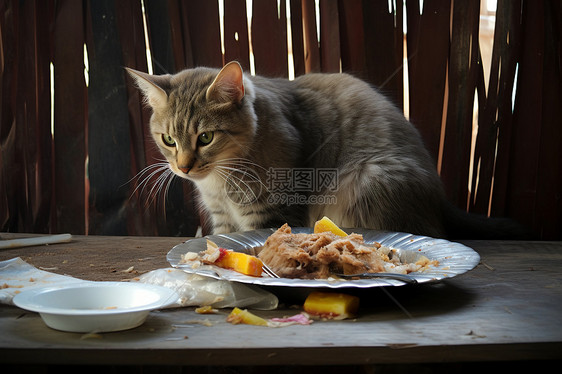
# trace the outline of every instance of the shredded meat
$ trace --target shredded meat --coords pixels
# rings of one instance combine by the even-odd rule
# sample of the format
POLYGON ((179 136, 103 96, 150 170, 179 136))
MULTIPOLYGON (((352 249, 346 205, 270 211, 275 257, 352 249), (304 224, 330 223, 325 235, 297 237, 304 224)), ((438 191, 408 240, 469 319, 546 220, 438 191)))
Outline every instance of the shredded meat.
POLYGON ((381 272, 385 271, 382 258, 383 254, 378 251, 379 246, 366 244, 360 234, 352 234, 345 237, 336 236, 330 232, 307 234, 302 233, 294 234, 286 223, 267 239, 258 257, 280 276, 287 278, 296 278, 317 279, 328 278, 333 273, 352 274, 366 272, 381 272))

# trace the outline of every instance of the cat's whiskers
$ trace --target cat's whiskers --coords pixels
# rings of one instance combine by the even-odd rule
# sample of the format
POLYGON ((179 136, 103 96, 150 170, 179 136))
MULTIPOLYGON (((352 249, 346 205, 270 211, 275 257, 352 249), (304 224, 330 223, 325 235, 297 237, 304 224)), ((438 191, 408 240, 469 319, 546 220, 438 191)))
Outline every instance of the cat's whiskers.
POLYGON ((141 187, 140 194, 144 193, 145 188, 150 182, 154 176, 164 171, 168 168, 168 163, 156 163, 148 166, 142 169, 133 179, 141 181, 137 183, 137 187, 134 189, 133 194, 137 192, 141 187))
MULTIPOLYGON (((140 179, 141 177, 147 173, 152 169, 159 169, 166 165, 168 163, 166 162, 159 162, 147 166, 145 167, 125 183, 119 187, 122 187, 130 183, 134 180, 136 179, 140 179)), ((135 189, 136 190, 132 192, 134 192, 137 190, 135 189)), ((137 187, 138 189, 138 184, 137 187)))
POLYGON ((225 159, 219 160, 214 162, 214 164, 221 164, 244 165, 244 166, 248 165, 267 172, 267 169, 260 165, 248 159, 244 158, 227 158, 225 159))
POLYGON ((161 193, 164 189, 163 198, 167 197, 166 196, 170 185, 175 175, 172 170, 168 168, 161 173, 154 182, 149 192, 149 196, 151 196, 150 201, 147 205, 152 204, 161 193))
POLYGON ((258 176, 256 175, 241 169, 237 168, 219 165, 214 166, 216 169, 220 169, 225 172, 229 174, 234 178, 236 178, 242 181, 243 176, 244 177, 249 177, 248 179, 251 181, 257 182, 263 186, 264 187, 266 187, 258 176), (238 176, 234 174, 236 172, 237 172, 243 175, 242 176, 238 176))
POLYGON ((147 197, 145 200, 145 207, 153 203, 163 190, 164 192, 164 198, 168 192, 175 175, 169 166, 169 162, 158 162, 147 166, 134 176, 128 183, 137 178, 138 182, 137 185, 130 195, 130 199, 138 192, 141 196, 147 193, 147 197))
MULTIPOLYGON (((230 158, 216 161, 211 164, 216 168, 225 170, 229 175, 242 181, 241 178, 245 177, 249 177, 249 180, 260 184, 262 188, 268 190, 268 186, 260 179, 259 174, 255 169, 260 169, 263 171, 267 172, 267 169, 260 165, 250 160, 243 158, 230 158), (234 174, 233 172, 237 172, 243 175, 240 177, 234 174)), ((247 188, 249 186, 246 184, 247 188)))

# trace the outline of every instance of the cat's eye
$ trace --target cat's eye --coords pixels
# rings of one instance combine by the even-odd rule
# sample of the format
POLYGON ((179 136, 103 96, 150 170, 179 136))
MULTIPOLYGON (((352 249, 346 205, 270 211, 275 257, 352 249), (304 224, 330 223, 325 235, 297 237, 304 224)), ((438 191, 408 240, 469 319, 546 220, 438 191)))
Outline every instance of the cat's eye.
POLYGON ((175 147, 176 143, 173 137, 168 134, 162 134, 162 140, 166 146, 173 147, 175 147))
POLYGON ((213 139, 214 133, 211 131, 206 131, 208 132, 203 132, 203 133, 199 135, 198 140, 201 145, 208 145, 213 139))

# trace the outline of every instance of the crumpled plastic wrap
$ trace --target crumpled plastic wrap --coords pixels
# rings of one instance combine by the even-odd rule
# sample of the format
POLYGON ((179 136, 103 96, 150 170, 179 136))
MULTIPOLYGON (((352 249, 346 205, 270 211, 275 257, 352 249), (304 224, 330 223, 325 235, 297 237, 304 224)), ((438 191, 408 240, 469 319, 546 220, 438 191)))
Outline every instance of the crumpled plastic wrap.
MULTIPOLYGON (((137 282, 142 282, 157 285, 174 289, 180 296, 178 302, 169 307, 202 306, 210 305, 215 308, 238 307, 250 307, 256 309, 268 310, 275 309, 278 304, 278 298, 273 294, 257 286, 219 280, 188 273, 174 268, 166 268, 151 271, 140 276, 137 282)), ((18 257, 0 262, 0 303, 13 305, 13 297, 17 294, 26 290, 39 287, 62 287, 84 283, 91 283, 92 281, 83 280, 38 269, 18 257)))
POLYGON ((190 274, 175 268, 165 268, 152 271, 139 276, 137 281, 157 285, 174 289, 180 295, 179 306, 211 306, 215 308, 240 307, 250 307, 253 309, 270 310, 275 309, 278 305, 278 298, 273 294, 263 289, 258 286, 252 285, 213 279, 195 274, 190 274))
POLYGON ((38 269, 18 257, 0 262, 0 303, 13 305, 12 299, 16 295, 27 290, 46 286, 60 287, 82 283, 87 281, 38 269))

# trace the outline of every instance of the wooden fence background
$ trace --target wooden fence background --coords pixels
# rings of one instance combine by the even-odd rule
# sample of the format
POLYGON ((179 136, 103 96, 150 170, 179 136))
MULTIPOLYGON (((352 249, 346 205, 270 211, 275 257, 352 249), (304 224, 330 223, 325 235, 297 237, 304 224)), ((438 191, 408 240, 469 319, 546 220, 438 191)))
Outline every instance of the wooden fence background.
POLYGON ((149 41, 154 73, 175 72, 183 68, 204 65, 218 67, 235 58, 247 69, 251 69, 250 48, 256 73, 269 76, 289 76, 288 49, 297 76, 311 71, 350 72, 380 87, 401 107, 404 99, 403 62, 405 51, 408 59, 409 115, 412 122, 419 128, 442 176, 449 198, 459 206, 475 212, 512 217, 533 229, 543 239, 562 240, 562 111, 561 74, 562 6, 559 0, 498 0, 490 76, 485 78, 478 41, 480 0, 425 0, 421 13, 419 0, 406 0, 406 13, 401 5, 391 11, 387 0, 320 0, 318 9, 313 0, 254 0, 248 10, 246 0, 224 0, 224 46, 222 50, 219 1, 179 0, 0 0, 0 230, 15 232, 153 235, 194 235, 201 221, 196 209, 189 183, 173 182, 166 201, 161 194, 152 201, 128 180, 161 157, 147 135, 148 113, 122 67, 126 66, 147 72, 145 36, 149 41), (478 101, 477 138, 472 148, 474 97, 478 101), (290 44, 288 38, 286 2, 290 5, 290 44), (405 44, 402 24, 407 14, 407 35, 405 44), (247 13, 250 9, 252 16, 249 33, 247 13), (147 28, 143 26, 143 3, 147 28), (317 9, 320 21, 317 35, 317 9))

